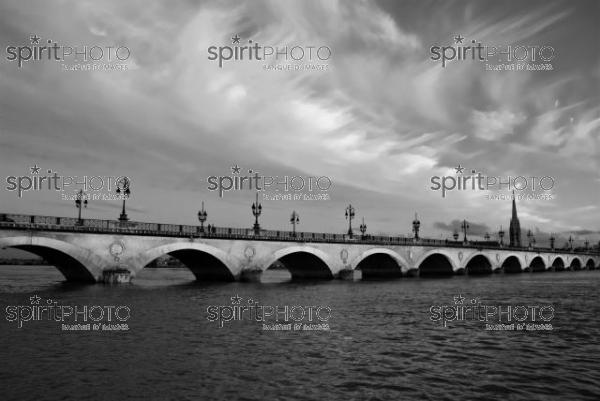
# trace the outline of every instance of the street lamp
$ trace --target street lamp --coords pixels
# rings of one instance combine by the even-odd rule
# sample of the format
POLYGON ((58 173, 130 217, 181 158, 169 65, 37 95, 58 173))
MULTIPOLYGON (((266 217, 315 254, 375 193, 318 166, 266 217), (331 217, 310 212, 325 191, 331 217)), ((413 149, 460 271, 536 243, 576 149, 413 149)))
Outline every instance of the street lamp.
POLYGON ((586 239, 584 243, 585 249, 587 251, 588 251, 589 245, 589 241, 586 239))
POLYGON ((126 199, 130 196, 131 192, 130 187, 130 180, 126 177, 122 177, 117 183, 116 194, 122 196, 123 198, 122 211, 119 217, 119 221, 124 222, 128 221, 129 219, 126 213, 125 204, 126 206, 126 199))
POLYGON ((529 246, 530 250, 534 246, 536 242, 535 237, 532 231, 530 230, 529 229, 527 235, 529 242, 529 246))
POLYGON ((556 239, 553 233, 551 233, 551 235, 549 239, 550 241, 550 245, 552 250, 556 249, 555 248, 555 241, 556 239))
POLYGON ((204 201, 202 201, 202 208, 200 211, 199 210, 197 215, 200 222, 201 223, 200 232, 204 233, 204 224, 207 219, 207 213, 204 208, 204 201))
POLYGON ((572 252, 573 248, 573 240, 572 236, 569 236, 568 243, 569 241, 569 248, 572 252))
POLYGON ((468 242, 467 237, 467 231, 470 227, 466 220, 463 220, 461 227, 463 231, 464 236, 463 241, 466 244, 468 242))
POLYGON ((351 222, 352 220, 355 216, 355 208, 350 204, 346 207, 345 212, 345 216, 348 221, 349 221, 349 225, 348 234, 351 238, 353 234, 351 222))
POLYGON ((260 226, 258 222, 258 217, 261 215, 262 211, 262 206, 258 201, 258 191, 256 194, 256 202, 252 204, 252 208, 251 206, 253 216, 255 217, 255 222, 253 227, 255 235, 258 235, 260 232, 260 226))
POLYGON ((418 217, 417 213, 415 213, 415 217, 412 223, 414 235, 415 242, 419 240, 419 229, 421 224, 419 220, 418 221, 418 217))
POLYGON ((362 217, 362 224, 360 226, 360 230, 363 238, 364 238, 366 230, 367 230, 367 226, 364 221, 364 217, 362 217))
POLYGON ((300 223, 299 222, 299 214, 295 211, 293 211, 291 215, 290 222, 292 224, 293 228, 293 236, 296 237, 296 224, 300 223))
POLYGON ((78 219, 77 224, 82 226, 83 222, 81 217, 82 211, 82 206, 86 208, 88 203, 87 196, 86 192, 85 194, 81 188, 80 190, 77 194, 75 201, 76 208, 78 209, 78 219))
POLYGON ((503 244, 503 240, 505 233, 501 226, 499 231, 498 233, 500 240, 500 246, 501 246, 505 245, 503 244))

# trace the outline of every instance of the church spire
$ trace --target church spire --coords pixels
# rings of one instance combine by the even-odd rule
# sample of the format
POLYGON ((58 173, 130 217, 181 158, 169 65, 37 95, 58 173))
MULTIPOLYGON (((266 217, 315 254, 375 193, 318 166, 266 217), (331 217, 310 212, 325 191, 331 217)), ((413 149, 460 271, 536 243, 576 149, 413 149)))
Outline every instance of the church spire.
POLYGON ((510 246, 513 247, 521 247, 521 236, 520 223, 517 215, 516 204, 516 199, 515 194, 513 189, 512 196, 512 216, 510 222, 509 230, 510 246))

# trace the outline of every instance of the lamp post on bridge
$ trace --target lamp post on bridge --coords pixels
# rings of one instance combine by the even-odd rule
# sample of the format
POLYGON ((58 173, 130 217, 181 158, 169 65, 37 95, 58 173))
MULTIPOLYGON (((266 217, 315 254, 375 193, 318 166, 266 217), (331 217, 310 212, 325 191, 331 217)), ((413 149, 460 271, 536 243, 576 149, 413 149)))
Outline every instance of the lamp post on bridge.
POLYGON ((414 239, 416 241, 414 242, 419 241, 419 231, 421 223, 419 221, 417 213, 415 213, 415 217, 412 223, 413 230, 414 234, 414 239))
POLYGON ((588 251, 589 245, 589 241, 586 239, 584 243, 586 253, 588 251))
POLYGON ((549 239, 550 240, 550 244, 551 250, 554 250, 555 248, 555 241, 556 239, 553 233, 551 233, 551 235, 549 239))
POLYGON ((198 211, 198 219, 200 222, 201 223, 200 230, 201 233, 204 233, 204 224, 207 219, 207 213, 205 209, 204 208, 204 201, 202 201, 202 207, 200 211, 198 211))
POLYGON ((352 227, 351 223, 355 216, 355 208, 350 204, 346 207, 345 212, 345 216, 348 221, 349 221, 349 225, 348 234, 351 239, 353 235, 352 227))
POLYGON ((128 199, 131 193, 130 186, 130 180, 126 177, 122 177, 117 183, 116 194, 123 196, 122 211, 118 220, 121 222, 125 222, 129 220, 129 219, 126 213, 126 199, 128 199))
POLYGON ((498 233, 500 240, 500 246, 503 247, 504 243, 503 244, 503 240, 505 233, 501 226, 499 231, 498 233))
POLYGON ((82 191, 84 190, 80 189, 76 196, 75 203, 76 207, 78 210, 78 218, 77 225, 82 225, 83 223, 81 216, 82 214, 82 207, 88 208, 87 207, 88 202, 87 198, 87 194, 82 191))
POLYGON ((296 224, 300 223, 299 222, 299 214, 294 210, 291 215, 290 222, 292 224, 293 230, 293 237, 296 237, 296 224))
POLYGON ((251 209, 252 209, 252 213, 255 218, 255 222, 253 226, 254 231, 255 235, 259 235, 260 233, 260 226, 258 222, 258 217, 261 215, 262 211, 262 205, 259 203, 258 198, 258 191, 256 194, 256 200, 254 204, 253 202, 251 209))
POLYGON ((529 241, 528 246, 528 248, 531 249, 533 248, 533 244, 535 244, 535 239, 534 235, 530 229, 529 229, 527 233, 528 241, 529 241))
POLYGON ((569 249, 572 253, 573 249, 573 240, 572 236, 569 236, 568 242, 569 244, 569 249))
POLYGON ((463 231, 464 236, 463 241, 464 244, 466 244, 468 243, 467 236, 467 231, 470 227, 466 220, 463 220, 461 227, 463 231))
POLYGON ((367 229, 367 226, 364 221, 364 217, 362 217, 362 223, 359 228, 363 238, 365 237, 365 233, 367 229))

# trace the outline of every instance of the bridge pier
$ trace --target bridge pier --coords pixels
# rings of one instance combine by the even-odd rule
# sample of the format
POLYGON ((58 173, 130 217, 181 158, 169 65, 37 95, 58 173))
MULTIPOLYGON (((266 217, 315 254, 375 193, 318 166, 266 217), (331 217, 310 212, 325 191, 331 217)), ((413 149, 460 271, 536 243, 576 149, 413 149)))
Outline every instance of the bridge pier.
POLYGON ((361 280, 363 276, 362 275, 360 270, 352 269, 342 269, 338 274, 338 278, 342 280, 355 281, 361 280))
POLYGON ((123 268, 116 268, 114 269, 104 270, 100 281, 105 284, 127 284, 131 283, 131 277, 132 279, 131 271, 127 269, 123 268))
POLYGON ((263 273, 264 272, 260 269, 247 269, 242 271, 239 278, 241 282, 245 282, 260 283, 263 273))

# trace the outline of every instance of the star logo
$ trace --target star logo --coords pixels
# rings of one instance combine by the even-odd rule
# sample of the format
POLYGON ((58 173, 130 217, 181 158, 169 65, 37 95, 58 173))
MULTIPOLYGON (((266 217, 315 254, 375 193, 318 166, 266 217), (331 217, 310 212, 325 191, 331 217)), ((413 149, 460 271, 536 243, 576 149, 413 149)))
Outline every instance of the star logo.
POLYGON ((231 167, 232 174, 239 174, 240 172, 240 168, 236 163, 236 165, 231 167))
POLYGON ((463 174, 464 168, 465 167, 463 167, 459 164, 456 168, 455 166, 456 174, 463 174))
POLYGON ((237 33, 235 36, 231 38, 232 42, 232 44, 240 44, 240 39, 241 39, 238 35, 237 33))
POLYGON ((239 305, 241 303, 241 299, 243 299, 236 294, 236 296, 230 298, 231 300, 232 305, 239 305))
POLYGON ((40 167, 36 164, 32 167, 30 167, 31 173, 29 174, 39 174, 40 170, 40 167))
POLYGON ((31 36, 30 37, 31 44, 39 44, 39 42, 41 38, 35 34, 31 36))
POLYGON ((454 296, 454 303, 462 305, 465 298, 460 294, 456 296, 454 296))
POLYGON ((39 305, 39 303, 41 299, 39 296, 35 295, 31 297, 30 296, 30 301, 32 305, 39 305))
POLYGON ((455 43, 456 44, 462 44, 464 39, 466 38, 462 37, 459 33, 459 35, 454 37, 455 43))

